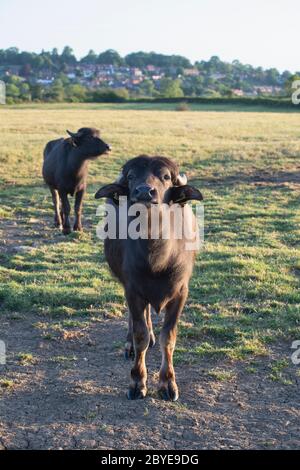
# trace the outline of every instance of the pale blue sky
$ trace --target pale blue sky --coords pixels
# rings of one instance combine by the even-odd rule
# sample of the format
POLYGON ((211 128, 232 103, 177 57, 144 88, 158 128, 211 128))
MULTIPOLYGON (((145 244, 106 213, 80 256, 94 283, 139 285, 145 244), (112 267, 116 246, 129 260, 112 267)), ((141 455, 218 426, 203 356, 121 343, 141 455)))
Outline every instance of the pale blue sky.
POLYGON ((295 71, 300 69, 300 60, 298 49, 299 37, 300 0, 132 0, 0 0, 0 49, 15 46, 22 50, 39 51, 43 48, 47 50, 57 47, 60 51, 64 45, 70 45, 78 57, 85 55, 90 48, 98 52, 110 48, 118 50, 122 55, 138 50, 162 52, 168 54, 177 53, 194 60, 208 59, 212 55, 218 55, 221 59, 229 61, 237 59, 244 63, 295 71))

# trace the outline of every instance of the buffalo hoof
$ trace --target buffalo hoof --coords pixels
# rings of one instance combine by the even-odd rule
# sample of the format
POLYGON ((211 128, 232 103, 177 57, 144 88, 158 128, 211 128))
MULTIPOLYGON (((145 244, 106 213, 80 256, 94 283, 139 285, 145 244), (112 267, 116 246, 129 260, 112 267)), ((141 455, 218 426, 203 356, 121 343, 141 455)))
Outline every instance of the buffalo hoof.
POLYGON ((62 219, 58 217, 55 216, 54 219, 54 227, 59 229, 62 230, 63 222, 62 224, 62 219))
POLYGON ((66 235, 67 235, 71 233, 71 228, 69 227, 64 227, 63 230, 63 234, 66 235))
POLYGON ((82 232, 83 230, 82 226, 78 226, 74 225, 73 230, 76 231, 82 232))
POLYGON ((178 388, 175 382, 168 382, 168 383, 166 386, 162 387, 158 390, 159 395, 163 400, 170 401, 177 401, 179 397, 178 388))
POLYGON ((127 360, 133 360, 135 356, 134 351, 134 347, 133 349, 132 343, 126 343, 125 348, 124 354, 124 358, 127 360))
POLYGON ((146 397, 147 392, 146 388, 140 388, 136 383, 135 385, 130 387, 127 392, 127 398, 130 400, 142 399, 146 397))

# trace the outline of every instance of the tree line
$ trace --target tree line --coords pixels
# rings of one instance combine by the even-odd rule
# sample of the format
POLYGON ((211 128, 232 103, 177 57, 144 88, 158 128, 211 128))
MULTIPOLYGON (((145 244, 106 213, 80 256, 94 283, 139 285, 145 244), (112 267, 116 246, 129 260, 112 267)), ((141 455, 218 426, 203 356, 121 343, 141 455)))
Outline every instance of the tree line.
POLYGON ((282 89, 282 95, 290 95, 292 83, 300 74, 291 74, 288 70, 281 73, 275 68, 265 69, 242 63, 236 60, 231 63, 222 61, 219 57, 215 56, 206 61, 202 60, 191 63, 189 59, 179 55, 168 55, 152 52, 135 52, 122 57, 117 51, 109 49, 98 54, 92 50, 78 61, 71 47, 65 46, 61 53, 56 49, 49 51, 42 50, 40 53, 21 51, 14 47, 0 50, 0 78, 6 82, 8 103, 27 101, 69 101, 73 102, 90 101, 124 101, 129 99, 156 98, 207 97, 211 98, 224 97, 230 98, 233 94, 233 90, 237 89, 250 96, 256 88, 267 86, 282 89), (90 86, 88 81, 82 81, 81 71, 75 67, 90 65, 108 65, 116 67, 137 68, 143 70, 143 80, 138 84, 131 87, 117 86, 90 86), (48 71, 54 78, 49 87, 41 84, 37 79, 43 72, 48 71), (155 82, 146 68, 150 65, 164 71, 161 78, 155 82), (77 70, 75 80, 71 80, 66 74, 71 69, 77 70), (7 74, 7 67, 18 67, 18 73, 7 74), (188 74, 185 70, 194 70, 196 74, 188 74))
POLYGON ((159 67, 181 67, 188 68, 192 66, 191 62, 185 57, 178 55, 166 55, 153 52, 148 53, 144 52, 139 52, 131 53, 122 58, 117 51, 111 49, 98 54, 91 50, 86 55, 78 61, 71 47, 65 46, 60 55, 56 47, 51 51, 42 51, 38 53, 22 51, 14 47, 0 50, 0 65, 10 65, 29 66, 38 70, 44 69, 57 70, 62 70, 67 66, 79 64, 104 64, 118 66, 143 67, 149 65, 153 65, 159 67))

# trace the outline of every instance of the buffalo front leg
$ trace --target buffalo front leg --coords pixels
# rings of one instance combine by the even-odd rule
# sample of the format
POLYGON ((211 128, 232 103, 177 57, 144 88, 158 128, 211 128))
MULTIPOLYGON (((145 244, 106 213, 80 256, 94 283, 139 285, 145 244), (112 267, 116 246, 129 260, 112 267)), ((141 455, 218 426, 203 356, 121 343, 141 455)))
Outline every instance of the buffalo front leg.
POLYGON ((176 343, 177 331, 177 323, 184 306, 188 292, 188 288, 183 287, 177 297, 168 303, 166 309, 164 323, 160 336, 160 343, 162 355, 162 362, 159 377, 159 395, 165 400, 176 401, 179 395, 175 377, 175 373, 173 365, 173 355, 176 343))
MULTIPOLYGON (((132 359, 134 358, 133 335, 133 326, 132 317, 129 309, 128 326, 128 328, 125 346, 125 351, 124 353, 125 359, 132 359)), ((151 317, 151 308, 150 303, 146 308, 146 320, 148 328, 149 334, 149 346, 150 348, 154 346, 155 344, 155 336, 153 330, 152 322, 151 317)))
POLYGON ((50 188, 50 192, 51 191, 54 208, 55 214, 54 219, 54 223, 55 227, 62 228, 62 220, 60 212, 60 202, 59 195, 57 190, 53 188, 50 188))
POLYGON ((125 346, 125 350, 124 353, 125 359, 133 359, 134 357, 133 337, 133 325, 132 318, 130 310, 128 312, 128 328, 125 346))
POLYGON ((70 219, 69 221, 70 211, 70 205, 67 194, 66 192, 59 192, 60 196, 62 205, 63 219, 63 233, 66 235, 70 233, 71 232, 70 219))
POLYGON ((146 315, 148 328, 150 337, 149 346, 150 348, 154 347, 155 343, 155 335, 154 335, 152 322, 151 315, 151 306, 150 303, 147 307, 147 311, 146 315))
POLYGON ((84 190, 82 189, 75 194, 75 204, 74 209, 75 213, 75 217, 74 228, 73 226, 74 231, 82 231, 82 224, 81 220, 82 212, 82 206, 83 200, 84 190))
POLYGON ((147 372, 145 360, 150 338, 146 318, 146 311, 147 303, 135 294, 130 294, 127 298, 129 309, 131 313, 132 320, 133 340, 135 357, 133 367, 131 371, 131 381, 127 395, 128 399, 135 399, 144 398, 147 393, 147 372))

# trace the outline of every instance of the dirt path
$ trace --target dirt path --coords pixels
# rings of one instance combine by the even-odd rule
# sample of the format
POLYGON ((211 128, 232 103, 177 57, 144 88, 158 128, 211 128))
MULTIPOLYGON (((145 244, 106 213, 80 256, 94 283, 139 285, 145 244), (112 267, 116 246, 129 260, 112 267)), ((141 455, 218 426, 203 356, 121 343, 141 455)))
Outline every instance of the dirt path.
MULTIPOLYGON (((181 394, 180 402, 170 404, 159 400, 155 393, 157 373, 160 357, 157 346, 148 353, 149 381, 149 396, 144 400, 131 402, 126 399, 125 394, 131 364, 122 359, 122 346, 126 325, 124 320, 111 319, 92 322, 88 327, 59 330, 50 340, 46 333, 52 326, 53 319, 45 322, 42 328, 36 326, 37 318, 32 316, 14 319, 2 317, 0 337, 7 342, 8 352, 7 366, 1 366, 1 376, 13 381, 13 385, 1 388, 0 420, 1 424, 0 447, 10 449, 87 448, 131 449, 136 448, 156 449, 243 448, 299 448, 299 413, 297 387, 274 383, 266 377, 266 370, 263 359, 251 380, 241 366, 235 368, 236 375, 233 380, 224 382, 215 379, 206 373, 211 365, 200 361, 196 365, 177 365, 177 373, 181 394), (29 351, 33 358, 20 360, 19 352, 29 351)), ((222 370, 228 368, 229 363, 219 363, 222 370)))

